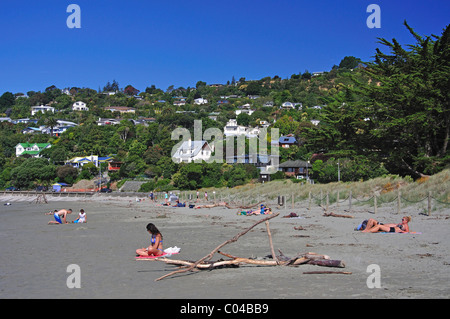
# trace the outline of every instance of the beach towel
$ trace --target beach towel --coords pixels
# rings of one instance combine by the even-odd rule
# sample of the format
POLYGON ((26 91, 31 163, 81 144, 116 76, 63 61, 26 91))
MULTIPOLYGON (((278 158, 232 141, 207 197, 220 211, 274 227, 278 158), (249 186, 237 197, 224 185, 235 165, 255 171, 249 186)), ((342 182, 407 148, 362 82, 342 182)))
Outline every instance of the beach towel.
POLYGON ((405 233, 393 232, 379 232, 377 233, 384 234, 423 234, 420 232, 409 232, 405 233))
POLYGON ((172 247, 165 249, 162 255, 154 256, 136 256, 136 259, 151 259, 165 257, 170 257, 174 254, 178 254, 179 253, 181 249, 176 246, 174 247, 172 247))

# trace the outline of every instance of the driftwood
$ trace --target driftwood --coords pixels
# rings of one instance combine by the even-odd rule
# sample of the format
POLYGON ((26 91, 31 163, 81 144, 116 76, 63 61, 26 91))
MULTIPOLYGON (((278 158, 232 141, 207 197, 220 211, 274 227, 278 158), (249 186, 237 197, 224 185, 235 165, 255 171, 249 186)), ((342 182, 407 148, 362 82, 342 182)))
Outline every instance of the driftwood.
POLYGON ((261 202, 255 204, 244 206, 240 205, 242 206, 238 206, 232 207, 231 205, 227 204, 225 206, 230 209, 248 209, 258 206, 259 206, 265 201, 261 201, 261 202))
MULTIPOLYGON (((264 260, 236 257, 221 251, 216 252, 232 259, 226 260, 220 260, 212 262, 208 261, 204 261, 196 265, 195 268, 202 270, 210 270, 216 268, 220 268, 228 266, 236 267, 242 264, 249 264, 263 266, 275 266, 279 265, 290 266, 296 266, 304 264, 318 265, 321 266, 332 267, 345 268, 345 264, 339 260, 329 260, 329 256, 317 254, 311 252, 302 254, 288 260, 281 261, 273 260, 264 260)), ((148 260, 162 261, 168 264, 170 264, 188 267, 192 267, 195 263, 194 261, 178 260, 162 257, 160 258, 154 258, 148 260)))
POLYGON ((338 260, 332 260, 318 259, 314 259, 316 260, 311 260, 307 263, 309 264, 322 266, 331 267, 345 268, 345 265, 342 261, 338 260))
POLYGON ((324 213, 323 216, 328 217, 335 217, 350 218, 354 218, 354 216, 348 215, 334 214, 336 213, 331 212, 329 213, 324 213))
POLYGON ((264 202, 265 201, 262 201, 258 203, 246 206, 234 206, 234 207, 227 203, 222 201, 223 202, 220 202, 212 204, 196 205, 197 206, 193 207, 197 209, 204 208, 225 207, 229 209, 249 209, 258 206, 264 202))
POLYGON ((279 250, 280 256, 275 256, 269 224, 269 220, 280 215, 278 212, 257 222, 253 225, 230 239, 221 244, 207 255, 197 261, 177 260, 164 257, 149 259, 153 261, 161 261, 170 264, 181 266, 182 268, 156 279, 158 281, 173 275, 192 271, 205 270, 209 270, 217 268, 230 267, 238 267, 242 264, 246 264, 262 266, 298 266, 304 264, 318 265, 320 266, 344 268, 345 264, 339 260, 333 260, 328 256, 312 252, 302 253, 292 258, 287 257, 279 250), (244 235, 252 229, 263 222, 266 222, 266 228, 268 233, 270 249, 272 254, 270 256, 272 260, 267 260, 244 258, 230 255, 219 250, 229 243, 236 242, 240 237, 244 235), (216 261, 209 261, 216 252, 231 259, 225 260, 221 259, 216 261))
POLYGON ((312 271, 308 272, 303 272, 303 274, 344 274, 348 275, 352 274, 352 272, 336 271, 337 272, 333 271, 312 271))
POLYGON ((210 260, 215 253, 224 246, 230 243, 237 241, 240 237, 244 235, 259 224, 276 217, 280 214, 278 213, 273 215, 272 215, 261 220, 256 223, 255 224, 239 234, 223 243, 217 247, 207 255, 202 258, 191 265, 189 268, 176 271, 174 271, 159 278, 155 280, 158 281, 178 273, 181 273, 189 271, 193 269, 206 260, 210 260))

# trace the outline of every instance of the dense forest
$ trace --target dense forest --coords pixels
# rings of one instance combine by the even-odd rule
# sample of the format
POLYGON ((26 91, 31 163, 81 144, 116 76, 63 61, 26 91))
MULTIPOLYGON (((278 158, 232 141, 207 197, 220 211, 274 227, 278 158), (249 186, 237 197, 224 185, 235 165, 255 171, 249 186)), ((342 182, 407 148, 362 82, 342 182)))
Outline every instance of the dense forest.
MULTIPOLYGON (((284 79, 276 75, 254 80, 231 78, 226 84, 212 85, 199 80, 194 87, 183 88, 171 86, 164 90, 151 85, 141 92, 130 84, 123 88, 114 80, 97 89, 75 87, 62 89, 52 85, 41 92, 4 92, 0 98, 0 117, 21 118, 36 118, 37 125, 54 126, 57 119, 72 121, 78 124, 57 137, 46 134, 23 134, 22 130, 31 124, 13 124, 7 121, 0 122, 0 188, 14 186, 25 189, 58 181, 70 183, 98 176, 98 169, 93 165, 86 165, 79 171, 63 164, 72 157, 89 155, 110 156, 123 163, 119 171, 108 174, 111 181, 137 178, 148 179, 147 189, 194 189, 202 187, 242 185, 259 176, 255 166, 243 164, 207 163, 176 164, 171 159, 172 147, 180 141, 171 140, 171 132, 178 127, 186 128, 193 133, 194 120, 202 120, 202 130, 215 127, 222 130, 229 119, 237 118, 238 124, 255 127, 263 120, 270 124, 269 128, 278 128, 281 135, 294 134, 297 144, 287 149, 280 148, 280 162, 299 159, 312 162, 312 178, 323 183, 337 180, 339 161, 341 181, 364 180, 387 174, 409 175, 414 178, 437 173, 450 165, 448 146, 450 131, 450 25, 439 35, 421 36, 405 23, 415 43, 404 47, 395 40, 379 39, 380 48, 375 51, 373 61, 363 61, 351 56, 344 57, 339 65, 326 72, 312 74, 307 70, 284 79), (15 145, 25 142, 36 143, 51 143, 51 148, 44 150, 41 158, 15 157, 15 145), (135 113, 122 114, 105 110, 106 106, 125 106, 135 108, 135 113), (30 106, 51 105, 57 111, 31 115, 30 106), (98 126, 98 118, 117 118, 121 120, 119 125, 98 126), (77 101, 85 102, 90 111, 72 111, 72 104, 77 101), (236 115, 235 111, 248 103, 254 113, 236 115), (130 119, 153 118, 148 125, 134 124, 130 119), (284 102, 290 102, 297 106, 292 109, 281 108, 284 102), (193 103, 198 98, 206 99, 204 104, 193 103), (177 103, 182 96, 185 103, 177 103)), ((277 174, 272 178, 284 178, 283 174, 277 174)))

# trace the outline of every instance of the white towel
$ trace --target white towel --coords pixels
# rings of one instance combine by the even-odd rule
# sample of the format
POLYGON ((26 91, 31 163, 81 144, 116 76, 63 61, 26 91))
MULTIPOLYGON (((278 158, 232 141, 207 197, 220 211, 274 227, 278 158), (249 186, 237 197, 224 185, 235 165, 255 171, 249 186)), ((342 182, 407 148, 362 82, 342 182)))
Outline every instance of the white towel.
POLYGON ((167 255, 165 256, 169 257, 173 254, 179 253, 181 249, 176 246, 172 247, 170 247, 164 250, 164 251, 167 255))

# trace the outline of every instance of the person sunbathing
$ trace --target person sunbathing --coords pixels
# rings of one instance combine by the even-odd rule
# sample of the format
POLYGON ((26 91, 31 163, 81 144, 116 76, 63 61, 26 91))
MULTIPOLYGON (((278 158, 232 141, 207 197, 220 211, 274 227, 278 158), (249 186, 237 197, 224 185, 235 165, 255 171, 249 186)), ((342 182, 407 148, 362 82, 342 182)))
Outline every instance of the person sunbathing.
POLYGON ((383 232, 387 232, 406 233, 410 232, 408 223, 412 220, 410 216, 404 216, 402 219, 401 223, 397 224, 383 224, 373 219, 369 219, 366 227, 362 232, 368 233, 383 232))
POLYGON ((163 239, 162 235, 155 225, 151 223, 149 223, 146 227, 147 230, 151 236, 151 245, 146 248, 141 248, 136 250, 136 254, 139 256, 159 256, 163 254, 164 253, 162 243, 163 243, 163 239))
POLYGON ((261 208, 257 210, 242 211, 238 211, 237 214, 238 215, 247 215, 245 216, 257 215, 272 214, 272 212, 271 208, 266 207, 263 205, 261 205, 261 208))

